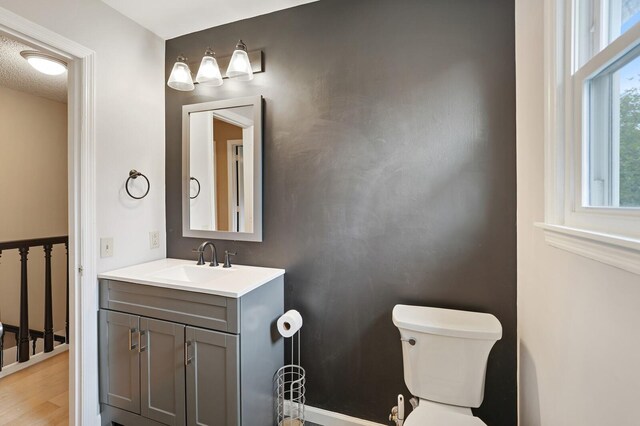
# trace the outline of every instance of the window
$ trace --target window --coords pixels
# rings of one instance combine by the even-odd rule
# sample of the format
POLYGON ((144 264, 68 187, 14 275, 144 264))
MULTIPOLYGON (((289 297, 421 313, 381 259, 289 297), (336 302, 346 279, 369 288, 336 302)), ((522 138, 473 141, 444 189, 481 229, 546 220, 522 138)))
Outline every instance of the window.
POLYGON ((582 205, 597 207, 640 207, 640 48, 634 46, 638 40, 632 40, 612 46, 604 57, 611 62, 602 68, 601 58, 594 58, 640 21, 640 0, 582 0, 575 3, 578 7, 575 15, 577 32, 573 46, 577 46, 578 68, 575 75, 582 76, 580 70, 601 67, 600 71, 578 82, 585 85, 585 107, 582 111, 581 124, 586 131, 582 142, 588 158, 583 177, 587 190, 582 199, 582 205))
MULTIPOLYGON (((594 257, 594 244, 623 247, 625 262, 629 262, 629 250, 634 252, 635 271, 640 272, 640 0, 546 0, 549 6, 545 30, 547 34, 545 50, 547 69, 546 85, 549 109, 546 116, 547 154, 545 165, 546 199, 545 229, 576 239, 589 240, 589 248, 584 243, 580 248, 564 239, 563 245, 574 246, 576 252, 594 257)), ((601 256, 601 260, 616 257, 610 252, 601 256)))
POLYGON ((573 26, 576 30, 573 55, 578 58, 578 65, 582 66, 596 54, 605 48, 612 42, 632 28, 636 23, 640 22, 640 0, 575 0, 573 7, 573 26))

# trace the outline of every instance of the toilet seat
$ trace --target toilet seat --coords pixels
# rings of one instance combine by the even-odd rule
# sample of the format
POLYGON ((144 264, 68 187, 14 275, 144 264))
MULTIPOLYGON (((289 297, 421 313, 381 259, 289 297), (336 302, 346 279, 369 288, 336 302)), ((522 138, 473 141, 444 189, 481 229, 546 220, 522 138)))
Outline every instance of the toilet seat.
POLYGON ((419 406, 408 415, 404 424, 404 426, 487 426, 482 420, 477 417, 450 411, 435 410, 419 406))

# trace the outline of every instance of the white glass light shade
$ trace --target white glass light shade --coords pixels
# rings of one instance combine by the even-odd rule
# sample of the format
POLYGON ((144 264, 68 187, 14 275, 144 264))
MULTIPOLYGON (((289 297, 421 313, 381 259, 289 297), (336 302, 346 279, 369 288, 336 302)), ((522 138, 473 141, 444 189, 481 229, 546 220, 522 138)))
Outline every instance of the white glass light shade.
POLYGON ((228 78, 243 81, 248 81, 253 79, 253 73, 250 61, 246 49, 246 45, 240 40, 237 45, 228 66, 226 74, 228 78))
POLYGON ((219 86, 223 84, 223 80, 221 74, 217 61, 212 55, 205 54, 205 55, 202 59, 196 78, 196 82, 208 86, 219 86))
POLYGON ((194 84, 192 78, 190 69, 186 63, 184 58, 178 58, 177 62, 174 65, 168 80, 167 85, 172 88, 176 90, 183 91, 189 91, 194 90, 194 84))
POLYGON ((66 63, 58 58, 36 51, 22 51, 20 53, 34 69, 42 73, 53 76, 62 74, 67 70, 66 63))

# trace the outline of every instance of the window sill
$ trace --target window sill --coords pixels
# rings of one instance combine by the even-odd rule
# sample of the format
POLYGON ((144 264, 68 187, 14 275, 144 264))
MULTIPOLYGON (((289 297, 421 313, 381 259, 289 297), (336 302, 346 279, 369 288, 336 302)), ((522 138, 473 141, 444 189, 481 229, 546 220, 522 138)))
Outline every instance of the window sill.
POLYGON ((549 245, 634 273, 640 275, 640 240, 621 236, 590 231, 558 225, 543 223, 535 223, 536 227, 543 229, 546 241, 549 245))

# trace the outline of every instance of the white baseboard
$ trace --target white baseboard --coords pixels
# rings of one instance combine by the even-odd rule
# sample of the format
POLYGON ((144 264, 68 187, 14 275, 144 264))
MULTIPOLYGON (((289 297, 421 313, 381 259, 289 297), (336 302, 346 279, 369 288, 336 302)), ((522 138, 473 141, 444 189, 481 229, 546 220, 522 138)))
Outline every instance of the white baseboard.
POLYGON ((307 405, 304 410, 305 416, 305 422, 310 422, 325 426, 386 426, 382 424, 360 419, 342 414, 318 408, 312 407, 307 405))
MULTIPOLYGON (((52 357, 68 350, 70 345, 64 344, 60 344, 54 347, 53 351, 47 353, 41 352, 35 354, 30 357, 29 361, 21 363, 17 362, 7 365, 0 370, 0 379, 4 377, 17 372, 52 357)), ((15 357, 15 347, 5 350, 5 356, 8 355, 15 357)))

